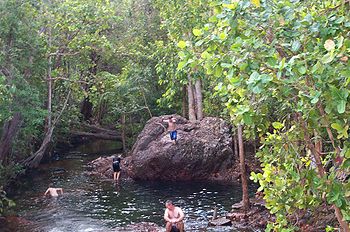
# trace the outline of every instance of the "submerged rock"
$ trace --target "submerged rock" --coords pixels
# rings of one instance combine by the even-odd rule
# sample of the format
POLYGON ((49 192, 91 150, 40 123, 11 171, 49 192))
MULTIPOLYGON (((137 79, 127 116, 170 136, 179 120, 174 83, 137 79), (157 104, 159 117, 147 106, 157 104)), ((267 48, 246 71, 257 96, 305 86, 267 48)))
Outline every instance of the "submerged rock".
POLYGON ((131 178, 138 180, 196 180, 219 179, 225 176, 227 171, 231 169, 235 160, 234 159, 232 148, 232 139, 229 125, 223 120, 219 118, 209 117, 193 124, 181 116, 173 115, 176 119, 178 139, 176 144, 173 144, 166 129, 167 125, 163 120, 168 119, 170 116, 154 117, 148 121, 133 147, 131 154, 126 163, 128 173, 131 178))

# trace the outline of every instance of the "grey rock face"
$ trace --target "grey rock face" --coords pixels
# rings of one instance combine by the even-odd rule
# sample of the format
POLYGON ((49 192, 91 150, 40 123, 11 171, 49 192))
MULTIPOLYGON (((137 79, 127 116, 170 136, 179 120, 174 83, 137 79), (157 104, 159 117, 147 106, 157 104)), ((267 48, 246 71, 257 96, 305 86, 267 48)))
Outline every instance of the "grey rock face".
POLYGON ((169 119, 169 116, 154 117, 149 120, 135 143, 131 152, 131 156, 127 158, 125 165, 129 176, 136 180, 200 180, 213 179, 220 175, 222 180, 224 175, 229 171, 235 161, 233 157, 231 132, 227 123, 223 120, 219 118, 209 117, 205 118, 199 122, 193 123, 182 117, 177 115, 172 115, 176 118, 177 130, 177 143, 173 144, 167 130, 167 123, 162 120, 169 119))

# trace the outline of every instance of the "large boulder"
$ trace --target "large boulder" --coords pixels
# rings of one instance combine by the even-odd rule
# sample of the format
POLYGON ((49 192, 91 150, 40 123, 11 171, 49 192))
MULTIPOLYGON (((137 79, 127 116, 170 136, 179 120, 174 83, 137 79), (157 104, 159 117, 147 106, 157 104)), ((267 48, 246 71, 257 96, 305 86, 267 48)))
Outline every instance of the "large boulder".
POLYGON ((235 163, 232 148, 232 139, 229 126, 223 119, 211 117, 207 117, 200 121, 195 123, 191 123, 186 119, 177 115, 171 115, 176 118, 178 138, 177 143, 173 144, 167 131, 167 124, 163 120, 167 119, 171 116, 153 117, 148 121, 143 130, 139 135, 137 141, 134 145, 131 152, 131 156, 126 159, 125 166, 129 176, 136 180, 201 180, 214 179, 220 176, 226 175, 235 163))

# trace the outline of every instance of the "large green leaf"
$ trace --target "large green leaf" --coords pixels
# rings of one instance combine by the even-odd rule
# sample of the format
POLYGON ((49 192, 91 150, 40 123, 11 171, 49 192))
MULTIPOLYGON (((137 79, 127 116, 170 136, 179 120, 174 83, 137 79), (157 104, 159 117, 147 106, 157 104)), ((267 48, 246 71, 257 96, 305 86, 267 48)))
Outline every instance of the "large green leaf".
POLYGON ((335 57, 334 53, 332 52, 330 52, 326 54, 321 58, 322 63, 327 64, 331 62, 332 62, 335 57))

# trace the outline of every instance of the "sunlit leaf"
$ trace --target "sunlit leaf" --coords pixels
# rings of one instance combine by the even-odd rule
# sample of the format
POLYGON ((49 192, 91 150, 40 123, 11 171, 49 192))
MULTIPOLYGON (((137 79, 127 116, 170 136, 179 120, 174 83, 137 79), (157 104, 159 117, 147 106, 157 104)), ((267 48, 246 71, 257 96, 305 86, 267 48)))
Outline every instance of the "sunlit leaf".
POLYGON ((179 47, 182 49, 184 49, 186 46, 186 42, 184 41, 179 41, 177 45, 179 47))
POLYGON ((279 122, 273 122, 272 124, 275 129, 280 129, 284 127, 284 124, 283 124, 279 122))
POLYGON ((219 38, 222 40, 225 40, 227 36, 227 34, 223 32, 219 34, 219 38))
POLYGON ((298 68, 298 72, 303 75, 304 74, 306 73, 306 69, 305 66, 299 66, 298 68))
POLYGON ((187 63, 187 61, 182 61, 178 63, 178 69, 181 70, 184 66, 185 68, 185 66, 187 63))
POLYGON ((294 52, 298 51, 301 45, 299 41, 298 40, 294 40, 296 41, 293 41, 292 45, 292 49, 290 49, 294 52))
POLYGON ((336 131, 341 131, 342 130, 342 126, 340 124, 336 123, 332 123, 331 126, 332 128, 338 130, 336 131))
POLYGON ((328 53, 321 58, 322 63, 327 64, 333 61, 334 57, 335 57, 333 53, 328 53))
POLYGON ((193 34, 198 37, 199 36, 202 34, 202 31, 199 29, 194 28, 193 30, 193 34))
POLYGON ((251 3, 257 7, 260 7, 260 0, 251 0, 251 3))

